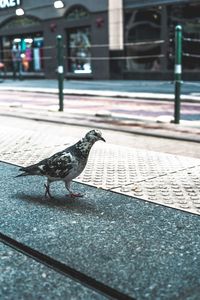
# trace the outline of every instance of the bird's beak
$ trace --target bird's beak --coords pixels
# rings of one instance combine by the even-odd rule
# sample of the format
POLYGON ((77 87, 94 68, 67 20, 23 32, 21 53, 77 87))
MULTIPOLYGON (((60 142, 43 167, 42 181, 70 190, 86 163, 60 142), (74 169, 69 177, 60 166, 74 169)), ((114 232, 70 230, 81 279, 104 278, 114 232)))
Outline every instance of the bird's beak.
POLYGON ((106 142, 106 140, 102 137, 99 139, 102 140, 104 142, 106 142))

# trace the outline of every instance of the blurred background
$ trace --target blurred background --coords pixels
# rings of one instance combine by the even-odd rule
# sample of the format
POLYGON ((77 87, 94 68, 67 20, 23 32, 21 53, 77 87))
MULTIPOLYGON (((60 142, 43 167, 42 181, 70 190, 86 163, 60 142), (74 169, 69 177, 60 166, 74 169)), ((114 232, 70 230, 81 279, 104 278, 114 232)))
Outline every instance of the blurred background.
POLYGON ((81 0, 65 0, 61 1, 45 0, 11 0, 9 1, 0 1, 0 62, 4 64, 7 77, 13 76, 12 71, 19 63, 20 71, 26 78, 56 78, 56 37, 59 33, 63 38, 64 74, 67 79, 99 79, 103 80, 112 79, 172 80, 174 68, 174 42, 175 26, 178 24, 183 26, 183 61, 184 69, 183 80, 200 80, 200 20, 199 16, 200 6, 200 1, 192 0, 139 0, 103 0, 99 1, 81 0))

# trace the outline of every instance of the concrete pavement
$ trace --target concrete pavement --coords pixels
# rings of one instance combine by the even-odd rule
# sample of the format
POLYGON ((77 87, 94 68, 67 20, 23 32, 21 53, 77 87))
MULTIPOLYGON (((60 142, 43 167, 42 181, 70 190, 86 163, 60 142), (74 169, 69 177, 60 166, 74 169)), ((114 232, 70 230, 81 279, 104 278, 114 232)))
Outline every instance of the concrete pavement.
POLYGON ((3 192, 0 196, 1 204, 1 221, 2 241, 6 244, 3 248, 3 271, 1 297, 6 300, 15 299, 83 299, 125 299, 150 300, 187 299, 198 300, 200 292, 200 251, 200 238, 199 234, 200 226, 200 218, 194 215, 126 196, 79 184, 74 184, 75 191, 86 194, 84 198, 71 200, 64 195, 65 191, 60 187, 56 192, 54 200, 45 200, 42 193, 43 187, 43 180, 39 178, 25 178, 21 180, 13 178, 18 174, 16 166, 0 163, 1 185, 3 192), (85 281, 85 275, 92 280, 85 281), (18 253, 23 251, 23 255, 18 253))

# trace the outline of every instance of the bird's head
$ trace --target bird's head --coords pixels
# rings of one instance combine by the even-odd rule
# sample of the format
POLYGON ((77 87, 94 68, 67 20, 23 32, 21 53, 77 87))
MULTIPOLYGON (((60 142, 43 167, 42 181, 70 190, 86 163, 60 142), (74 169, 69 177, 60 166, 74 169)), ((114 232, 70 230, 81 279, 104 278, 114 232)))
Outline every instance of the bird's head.
POLYGON ((92 142, 93 143, 99 140, 106 142, 105 141, 105 140, 102 136, 102 135, 101 131, 94 129, 96 130, 92 130, 87 133, 85 137, 85 138, 88 142, 92 142))

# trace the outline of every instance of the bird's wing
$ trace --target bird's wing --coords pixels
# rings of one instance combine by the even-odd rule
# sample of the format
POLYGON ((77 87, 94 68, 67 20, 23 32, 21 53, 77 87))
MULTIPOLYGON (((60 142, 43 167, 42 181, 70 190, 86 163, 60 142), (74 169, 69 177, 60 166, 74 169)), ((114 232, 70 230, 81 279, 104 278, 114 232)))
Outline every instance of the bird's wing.
POLYGON ((43 168, 40 166, 41 170, 42 168, 44 173, 42 174, 50 177, 59 178, 63 178, 67 176, 72 168, 78 163, 75 159, 70 152, 63 151, 54 155, 48 159, 47 159, 45 164, 43 168))
POLYGON ((21 167, 21 171, 23 171, 29 174, 30 175, 41 175, 50 177, 55 178, 63 178, 67 176, 72 168, 78 163, 71 153, 65 150, 61 152, 59 152, 48 158, 43 160, 38 163, 28 167, 22 168, 21 167))

